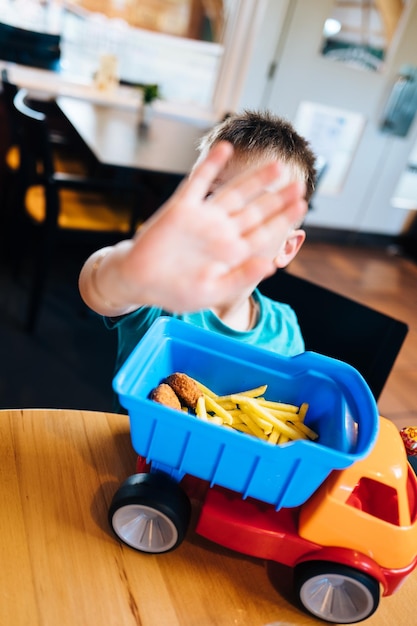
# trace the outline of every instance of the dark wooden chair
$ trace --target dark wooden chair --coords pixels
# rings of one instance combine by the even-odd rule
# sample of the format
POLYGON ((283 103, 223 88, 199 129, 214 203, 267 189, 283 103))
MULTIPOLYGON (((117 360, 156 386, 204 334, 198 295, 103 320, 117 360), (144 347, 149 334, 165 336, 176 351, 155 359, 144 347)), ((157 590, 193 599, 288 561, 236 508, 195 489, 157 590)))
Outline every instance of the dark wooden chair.
POLYGON ((34 330, 41 305, 46 279, 53 256, 54 247, 59 237, 84 242, 93 235, 101 245, 119 240, 124 236, 128 237, 133 235, 138 224, 138 205, 136 201, 140 191, 136 185, 129 186, 125 181, 120 185, 113 179, 94 178, 56 170, 53 147, 50 140, 46 115, 28 106, 28 93, 21 88, 13 99, 18 131, 20 157, 19 178, 13 211, 12 227, 10 237, 16 254, 13 263, 15 268, 25 246, 33 252, 33 280, 30 288, 29 301, 26 319, 26 328, 30 331, 34 330))
MULTIPOLYGON (((45 113, 47 117, 49 132, 49 139, 53 146, 55 165, 57 170, 80 175, 85 175, 98 169, 95 160, 90 152, 82 143, 68 123, 63 117, 54 101, 49 99, 41 100, 30 98, 30 106, 45 113)), ((3 68, 1 72, 1 92, 4 116, 4 128, 3 143, 6 148, 3 154, 1 190, 1 206, 3 233, 7 232, 7 223, 15 189, 20 163, 20 156, 14 98, 18 91, 18 86, 10 80, 7 69, 3 68)))
POLYGON ((9 81, 7 70, 4 67, 1 72, 1 85, 2 99, 5 116, 4 117, 5 124, 3 129, 4 153, 4 161, 2 165, 3 172, 2 181, 2 208, 7 204, 9 192, 12 185, 13 179, 19 169, 20 160, 15 119, 13 108, 13 100, 18 90, 17 86, 9 81))
POLYGON ((287 303, 295 310, 304 337, 306 349, 324 354, 348 363, 356 368, 366 380, 375 398, 379 397, 408 331, 408 327, 405 323, 314 283, 281 270, 261 283, 260 288, 261 292, 275 300, 287 303))

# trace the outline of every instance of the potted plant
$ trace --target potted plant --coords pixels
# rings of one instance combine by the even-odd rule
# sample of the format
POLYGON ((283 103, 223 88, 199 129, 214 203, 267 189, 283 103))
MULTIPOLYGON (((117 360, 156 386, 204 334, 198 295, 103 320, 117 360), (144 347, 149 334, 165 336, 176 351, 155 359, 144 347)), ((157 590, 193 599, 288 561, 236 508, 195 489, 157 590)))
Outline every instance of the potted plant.
POLYGON ((143 103, 142 107, 140 123, 142 126, 146 126, 149 124, 152 114, 152 105, 155 100, 161 98, 159 86, 160 85, 156 84, 137 83, 136 87, 142 91, 143 97, 143 103))

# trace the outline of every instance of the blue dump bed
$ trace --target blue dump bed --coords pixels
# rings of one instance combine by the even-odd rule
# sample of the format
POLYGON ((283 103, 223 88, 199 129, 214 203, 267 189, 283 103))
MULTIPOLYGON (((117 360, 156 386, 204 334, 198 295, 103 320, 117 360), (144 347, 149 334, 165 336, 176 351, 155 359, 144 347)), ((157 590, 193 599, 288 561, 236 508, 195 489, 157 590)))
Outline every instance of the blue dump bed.
POLYGON ((311 352, 292 357, 283 357, 167 317, 162 317, 153 324, 114 379, 113 384, 121 403, 129 412, 132 444, 137 453, 151 461, 154 468, 162 469, 178 480, 188 473, 215 484, 274 505, 276 509, 297 506, 306 501, 334 469, 343 469, 368 454, 376 440, 378 428, 378 413, 375 401, 363 377, 351 365, 311 352), (268 386, 264 398, 296 405, 309 404, 305 423, 319 435, 316 441, 299 440, 276 446, 255 437, 199 419, 192 415, 163 406, 149 399, 150 392, 166 377, 175 372, 184 372, 221 396, 264 385, 268 386))

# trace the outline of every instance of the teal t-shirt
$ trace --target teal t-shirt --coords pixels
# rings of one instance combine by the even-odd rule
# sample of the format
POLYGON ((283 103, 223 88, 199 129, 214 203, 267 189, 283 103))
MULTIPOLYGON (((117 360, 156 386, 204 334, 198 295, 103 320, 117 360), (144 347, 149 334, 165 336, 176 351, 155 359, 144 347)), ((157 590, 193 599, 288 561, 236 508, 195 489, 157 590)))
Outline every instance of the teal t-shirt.
POLYGON ((104 318, 106 326, 111 329, 117 329, 118 335, 118 345, 115 372, 117 372, 145 333, 155 320, 162 315, 173 317, 194 325, 271 351, 284 356, 293 356, 305 351, 304 342, 295 312, 289 305, 277 302, 261 294, 259 290, 255 290, 253 296, 258 312, 257 323, 250 331, 237 331, 224 324, 211 310, 206 310, 190 313, 175 314, 156 307, 142 307, 132 313, 116 318, 104 318))

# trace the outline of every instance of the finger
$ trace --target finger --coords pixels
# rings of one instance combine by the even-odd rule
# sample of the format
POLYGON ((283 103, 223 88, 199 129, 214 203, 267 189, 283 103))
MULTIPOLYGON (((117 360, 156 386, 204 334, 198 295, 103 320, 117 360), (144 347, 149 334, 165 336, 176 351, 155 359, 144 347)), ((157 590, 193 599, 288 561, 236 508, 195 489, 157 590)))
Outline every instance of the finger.
POLYGON ((183 187, 185 196, 190 198, 194 203, 196 199, 201 200, 206 197, 210 187, 215 179, 226 165, 233 153, 233 147, 229 142, 221 141, 214 146, 203 160, 197 164, 186 181, 183 187))
POLYGON ((248 204, 256 198, 265 193, 268 188, 279 179, 281 168, 280 164, 276 162, 271 162, 249 171, 245 171, 235 177, 229 182, 222 186, 213 196, 211 201, 222 206, 231 216, 246 208, 248 204))
POLYGON ((253 255, 261 254, 269 257, 277 248, 277 242, 283 234, 288 233, 289 229, 302 220, 307 211, 307 202, 303 199, 301 199, 287 206, 283 212, 276 214, 272 216, 258 228, 254 228, 245 235, 245 239, 253 255))
POLYGON ((251 231, 258 228, 272 219, 276 216, 283 216, 287 220, 297 221, 303 214, 306 210, 306 205, 303 199, 305 192, 305 185, 297 181, 288 185, 278 192, 266 192, 250 203, 242 210, 234 216, 238 231, 244 236, 248 235, 251 231))

